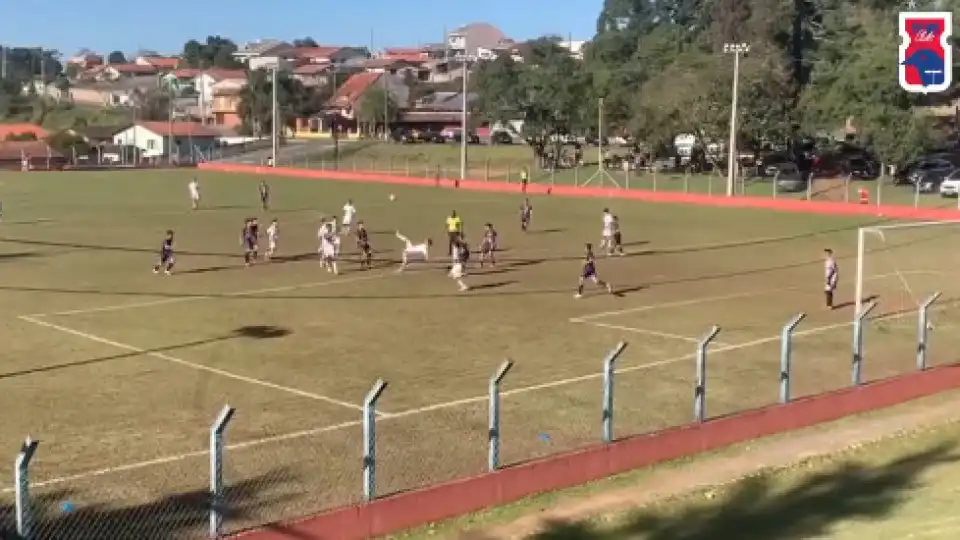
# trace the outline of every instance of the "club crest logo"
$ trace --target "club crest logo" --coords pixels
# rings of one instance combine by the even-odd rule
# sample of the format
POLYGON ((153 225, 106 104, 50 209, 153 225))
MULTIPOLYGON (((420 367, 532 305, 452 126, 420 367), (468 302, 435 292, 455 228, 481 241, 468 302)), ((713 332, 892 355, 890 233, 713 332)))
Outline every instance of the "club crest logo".
POLYGON ((947 39, 952 35, 952 14, 948 12, 900 12, 899 17, 899 32, 901 39, 899 50, 899 81, 902 88, 910 93, 939 93, 947 90, 952 83, 953 67, 952 48, 947 39))

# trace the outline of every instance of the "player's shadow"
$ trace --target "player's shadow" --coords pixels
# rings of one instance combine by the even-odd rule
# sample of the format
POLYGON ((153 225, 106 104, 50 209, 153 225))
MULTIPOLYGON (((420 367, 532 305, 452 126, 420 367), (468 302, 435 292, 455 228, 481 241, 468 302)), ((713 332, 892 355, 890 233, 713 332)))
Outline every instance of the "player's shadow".
POLYGON ((45 256, 47 254, 40 252, 14 252, 12 253, 0 253, 0 262, 9 262, 27 259, 37 258, 45 256))
POLYGON ((742 538, 781 540, 796 538, 818 538, 828 535, 837 524, 880 520, 890 515, 925 483, 920 477, 931 469, 954 466, 960 458, 953 443, 939 445, 874 466, 848 461, 821 472, 813 473, 792 482, 770 473, 750 476, 716 495, 717 499, 679 499, 668 509, 655 505, 642 508, 611 527, 608 521, 547 521, 539 533, 530 537, 542 540, 611 540, 621 538, 642 538, 646 540, 706 540, 742 538))
MULTIPOLYGON (((838 304, 835 304, 833 309, 837 310, 852 307, 857 303, 853 300, 849 300, 838 304)), ((862 303, 865 304, 879 300, 879 295, 870 295, 862 299, 862 303)))
POLYGON ((547 229, 532 229, 528 230, 526 234, 533 235, 545 235, 562 233, 568 230, 565 228, 549 228, 547 229))
POLYGON ((294 332, 288 328, 269 325, 250 325, 237 328, 232 332, 239 337, 257 339, 273 339, 285 337, 290 335, 294 332))
POLYGON ((230 335, 220 336, 166 346, 140 350, 133 350, 106 356, 101 356, 93 358, 44 366, 21 370, 0 373, 0 380, 8 379, 42 373, 59 371, 71 368, 83 367, 107 362, 157 353, 168 353, 173 351, 234 339, 239 336, 231 333, 230 335))
MULTIPOLYGON (((36 490, 32 498, 35 520, 34 538, 66 540, 112 539, 117 540, 165 540, 175 538, 206 538, 212 501, 208 489, 166 494, 151 501, 129 504, 121 498, 137 484, 137 478, 115 479, 117 488, 123 486, 122 479, 128 484, 118 495, 118 499, 84 505, 84 498, 102 496, 110 486, 105 482, 94 482, 89 494, 84 489, 48 491, 36 490)), ((279 467, 261 475, 230 483, 225 488, 223 510, 225 530, 235 530, 260 525, 264 516, 275 515, 292 501, 293 495, 274 495, 279 491, 294 491, 280 486, 301 482, 288 468, 279 467)), ((12 505, 3 503, 0 507, 0 538, 13 540, 22 538, 16 533, 15 511, 12 505)), ((153 486, 163 483, 154 474, 152 478, 153 486)), ((202 478, 206 472, 197 466, 196 475, 202 478)))
POLYGON ((470 290, 486 290, 497 289, 518 283, 517 281, 513 280, 506 280, 502 281, 489 283, 484 283, 470 286, 470 290))

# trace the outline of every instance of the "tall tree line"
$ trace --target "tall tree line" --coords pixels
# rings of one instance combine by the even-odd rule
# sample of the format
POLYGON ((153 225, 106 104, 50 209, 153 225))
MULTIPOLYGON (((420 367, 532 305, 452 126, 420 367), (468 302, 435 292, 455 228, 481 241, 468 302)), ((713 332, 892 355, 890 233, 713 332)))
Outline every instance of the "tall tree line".
MULTIPOLYGON (((724 44, 747 43, 750 51, 740 60, 738 118, 740 140, 789 147, 801 136, 835 135, 846 127, 856 128, 856 138, 888 162, 903 161, 931 146, 943 132, 932 121, 917 114, 914 106, 931 103, 931 99, 906 93, 899 87, 897 74, 898 16, 903 2, 890 0, 753 0, 606 0, 597 20, 596 35, 585 51, 583 62, 572 61, 551 37, 531 42, 521 64, 504 57, 484 63, 473 78, 474 89, 480 96, 475 108, 487 120, 523 119, 529 135, 546 135, 568 131, 589 132, 596 128, 596 103, 603 97, 605 131, 629 134, 651 146, 669 146, 678 134, 693 134, 703 141, 725 141, 729 125, 734 57, 724 52, 724 44)), ((960 2, 919 2, 918 9, 952 9, 960 16, 960 2)), ((954 60, 960 63, 960 50, 954 60)))

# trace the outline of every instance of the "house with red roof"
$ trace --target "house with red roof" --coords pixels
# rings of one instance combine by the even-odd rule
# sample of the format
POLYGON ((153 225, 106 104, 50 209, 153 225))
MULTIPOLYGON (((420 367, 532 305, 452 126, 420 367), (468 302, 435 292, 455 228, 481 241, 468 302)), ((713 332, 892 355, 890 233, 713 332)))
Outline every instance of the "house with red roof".
POLYGON ((143 158, 177 161, 197 161, 201 159, 209 159, 211 153, 217 146, 221 134, 199 122, 151 122, 141 121, 114 134, 113 143, 119 146, 134 146, 143 158))

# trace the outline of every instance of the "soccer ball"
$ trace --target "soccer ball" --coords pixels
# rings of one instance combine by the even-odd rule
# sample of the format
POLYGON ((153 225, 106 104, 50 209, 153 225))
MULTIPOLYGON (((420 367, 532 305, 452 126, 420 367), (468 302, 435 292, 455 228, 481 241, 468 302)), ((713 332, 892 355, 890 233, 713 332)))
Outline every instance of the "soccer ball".
POLYGON ((394 194, 390 194, 389 197, 390 202, 395 201, 396 198, 394 194))

